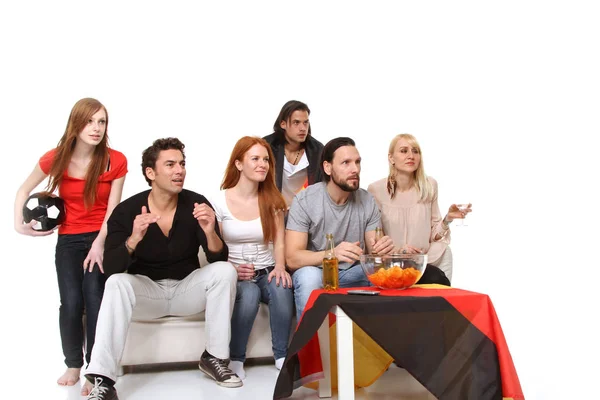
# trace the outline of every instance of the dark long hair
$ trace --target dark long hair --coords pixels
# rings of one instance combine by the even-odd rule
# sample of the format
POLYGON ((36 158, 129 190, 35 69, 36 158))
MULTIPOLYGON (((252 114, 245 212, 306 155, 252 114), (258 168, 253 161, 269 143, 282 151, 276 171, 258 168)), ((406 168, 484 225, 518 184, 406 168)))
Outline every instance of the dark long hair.
MULTIPOLYGON (((310 116, 310 110, 308 106, 304 103, 296 100, 290 100, 283 106, 273 126, 274 133, 275 133, 277 138, 282 142, 286 142, 285 135, 285 130, 281 126, 281 122, 286 121, 289 125, 289 120, 291 116, 294 112, 299 110, 307 112, 310 116)), ((309 123, 307 138, 311 136, 311 127, 309 123)), ((305 141, 303 145, 307 142, 305 141)))

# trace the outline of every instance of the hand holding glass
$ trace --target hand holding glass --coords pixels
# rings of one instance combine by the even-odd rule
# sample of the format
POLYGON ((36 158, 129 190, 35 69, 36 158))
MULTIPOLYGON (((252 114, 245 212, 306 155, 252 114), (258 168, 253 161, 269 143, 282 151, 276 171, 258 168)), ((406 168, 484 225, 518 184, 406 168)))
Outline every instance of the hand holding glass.
MULTIPOLYGON (((244 244, 242 248, 242 256, 244 260, 248 265, 252 265, 253 268, 254 266, 254 262, 257 260, 258 256, 258 245, 256 244, 244 244)), ((253 278, 249 280, 256 283, 256 279, 253 278)))
MULTIPOLYGON (((470 207, 470 203, 464 203, 462 204, 457 204, 458 209, 462 212, 466 212, 470 207)), ((466 215, 465 213, 465 217, 461 218, 459 223, 455 226, 461 227, 465 227, 468 226, 465 222, 466 215)))

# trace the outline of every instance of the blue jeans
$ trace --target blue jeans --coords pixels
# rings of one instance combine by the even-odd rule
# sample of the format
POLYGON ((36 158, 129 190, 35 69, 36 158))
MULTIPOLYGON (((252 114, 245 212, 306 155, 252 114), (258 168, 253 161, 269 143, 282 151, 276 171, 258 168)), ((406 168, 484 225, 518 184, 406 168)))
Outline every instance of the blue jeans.
POLYGON ((83 364, 83 355, 82 350, 85 342, 86 363, 89 363, 95 338, 96 325, 106 279, 96 264, 91 273, 83 270, 83 263, 98 232, 90 233, 59 235, 56 247, 55 262, 61 303, 59 314, 59 323, 63 352, 67 368, 81 368, 83 364), (86 339, 84 343, 83 316, 85 310, 86 314, 86 339))
MULTIPOLYGON (((322 289, 322 267, 308 266, 304 266, 294 271, 292 276, 293 282, 297 321, 300 322, 301 316, 312 291, 316 289, 322 289)), ((359 287, 372 286, 364 273, 360 264, 356 264, 345 270, 339 269, 339 287, 359 287)))
POLYGON ((238 281, 236 298, 231 323, 230 360, 244 362, 246 358, 246 348, 255 318, 258 312, 260 302, 267 304, 269 308, 271 333, 272 337, 272 346, 275 359, 286 357, 293 314, 293 293, 291 288, 284 288, 281 283, 277 287, 275 277, 268 283, 268 273, 258 277, 256 283, 249 281, 238 281))

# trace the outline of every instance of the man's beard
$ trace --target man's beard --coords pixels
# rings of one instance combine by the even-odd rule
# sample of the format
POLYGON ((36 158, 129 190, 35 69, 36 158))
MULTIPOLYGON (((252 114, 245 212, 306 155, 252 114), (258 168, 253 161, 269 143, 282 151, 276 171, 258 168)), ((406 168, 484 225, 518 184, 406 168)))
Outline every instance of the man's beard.
POLYGON ((338 178, 334 172, 332 172, 331 178, 334 184, 335 184, 341 189, 346 192, 352 192, 358 190, 360 186, 360 178, 357 174, 357 183, 356 187, 354 187, 350 186, 347 182, 339 180, 338 178))

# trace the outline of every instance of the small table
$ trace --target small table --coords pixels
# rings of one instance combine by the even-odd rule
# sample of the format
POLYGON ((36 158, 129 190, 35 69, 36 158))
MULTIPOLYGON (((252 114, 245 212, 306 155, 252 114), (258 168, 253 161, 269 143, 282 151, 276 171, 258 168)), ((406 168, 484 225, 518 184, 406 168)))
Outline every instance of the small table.
POLYGON ((382 290, 379 296, 346 295, 348 288, 329 293, 319 289, 312 293, 288 350, 288 354, 275 386, 274 399, 290 397, 294 388, 319 379, 319 396, 331 396, 331 388, 329 351, 322 355, 319 342, 326 343, 325 339, 328 334, 328 323, 322 323, 331 310, 336 317, 338 360, 338 399, 354 399, 354 359, 352 355, 352 321, 356 324, 426 388, 439 399, 524 399, 516 371, 491 301, 487 295, 435 285, 418 285, 404 291, 382 290))
MULTIPOLYGON (((334 306, 331 311, 336 317, 337 328, 336 335, 337 342, 338 388, 338 399, 354 400, 354 360, 353 337, 353 330, 352 321, 339 306, 334 306)), ((329 319, 325 318, 318 331, 318 338, 323 368, 324 377, 319 380, 319 386, 318 391, 319 397, 332 397, 330 348, 329 343, 330 338, 329 331, 329 319)))

